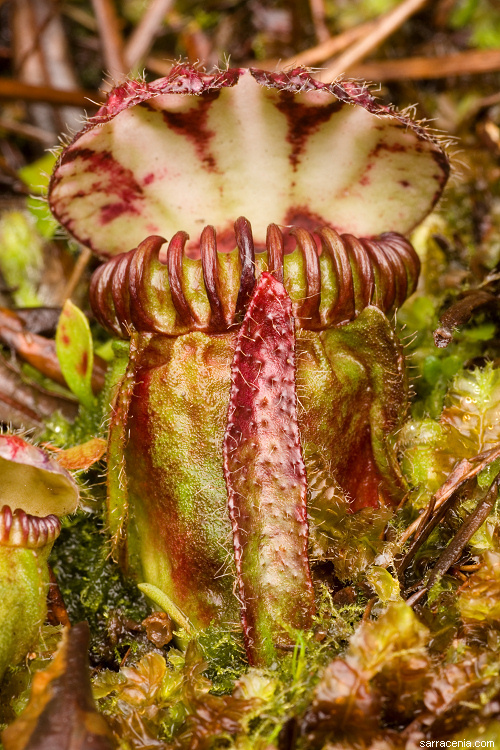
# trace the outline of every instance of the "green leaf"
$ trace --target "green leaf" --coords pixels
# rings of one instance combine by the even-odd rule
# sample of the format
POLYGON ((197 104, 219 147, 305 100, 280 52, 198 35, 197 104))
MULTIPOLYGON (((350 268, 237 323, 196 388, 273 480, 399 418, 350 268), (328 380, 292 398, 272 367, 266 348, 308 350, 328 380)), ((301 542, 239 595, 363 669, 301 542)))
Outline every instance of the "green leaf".
POLYGON ((465 445, 469 446, 469 456, 479 453, 495 445, 500 440, 500 369, 494 367, 492 363, 488 363, 484 368, 477 368, 473 370, 463 370, 457 374, 446 396, 445 405, 440 420, 441 424, 449 425, 456 429, 461 435, 465 445))
POLYGON ((495 0, 461 0, 454 8, 450 18, 450 24, 452 28, 459 29, 466 29, 470 35, 469 44, 472 47, 477 47, 481 49, 497 49, 500 43, 500 29, 497 21, 498 13, 498 9, 495 0))
POLYGON ((467 623, 488 622, 500 622, 500 553, 495 551, 488 551, 484 555, 480 569, 469 577, 467 588, 460 593, 458 599, 459 610, 463 620, 467 623))
POLYGON ((471 23, 477 11, 479 5, 478 0, 462 0, 462 2, 457 3, 452 13, 450 21, 453 28, 462 28, 471 23))
POLYGON ((185 630, 189 634, 193 634, 194 630, 190 622, 183 613, 167 595, 157 587, 152 584, 146 583, 142 583, 138 585, 139 590, 151 599, 154 603, 160 607, 171 617, 174 622, 185 630))
POLYGON ((27 200, 27 206, 35 220, 37 229, 44 239, 52 239, 58 226, 58 222, 54 219, 50 211, 48 204, 45 199, 41 197, 46 195, 50 175, 56 162, 56 155, 52 153, 47 153, 41 158, 25 166, 19 170, 19 175, 24 182, 33 194, 27 200))
POLYGON ((12 296, 16 306, 25 307, 37 306, 41 304, 38 291, 44 264, 42 240, 33 224, 33 220, 27 212, 14 210, 4 212, 0 222, 0 270, 5 282, 12 291, 12 296))
POLYGON ((374 590, 376 595, 384 603, 400 599, 400 593, 399 582, 384 568, 373 565, 368 571, 366 577, 367 580, 374 590))
POLYGON ((55 154, 49 152, 39 159, 25 166, 19 170, 19 174, 22 180, 32 192, 40 194, 44 192, 48 186, 50 174, 54 168, 57 158, 55 154))
POLYGON ((487 466, 477 477, 478 486, 482 489, 486 489, 497 475, 500 471, 500 458, 494 461, 487 466))
POLYGON ((27 198, 26 205, 30 213, 34 217, 36 228, 39 233, 44 239, 49 240, 53 238, 59 225, 57 221, 53 218, 47 203, 41 196, 34 195, 27 198))
POLYGON ((59 321, 56 334, 56 350, 62 372, 70 389, 77 397, 82 404, 88 408, 92 408, 94 400, 91 383, 93 364, 93 344, 88 321, 82 311, 68 299, 64 305, 59 321))

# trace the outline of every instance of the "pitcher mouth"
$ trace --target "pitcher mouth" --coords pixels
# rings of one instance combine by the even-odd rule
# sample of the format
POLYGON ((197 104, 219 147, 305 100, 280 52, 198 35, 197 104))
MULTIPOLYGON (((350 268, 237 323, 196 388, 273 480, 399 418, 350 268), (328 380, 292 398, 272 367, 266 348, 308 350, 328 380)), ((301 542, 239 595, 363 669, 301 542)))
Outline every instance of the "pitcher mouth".
POLYGON ((293 253, 285 255, 285 236, 279 225, 271 224, 267 228, 266 254, 256 254, 251 225, 246 218, 240 216, 233 225, 238 256, 217 251, 217 232, 213 226, 206 226, 200 236, 200 260, 186 258, 185 250, 189 235, 182 230, 174 234, 166 248, 162 247, 166 241, 158 236, 147 237, 136 249, 115 257, 96 270, 92 282, 90 296, 94 312, 102 325, 116 335, 126 338, 130 329, 176 335, 194 331, 224 333, 240 325, 256 282, 256 266, 262 267, 283 283, 292 300, 292 310, 298 326, 304 330, 319 331, 344 324, 356 318, 370 304, 389 314, 398 308, 416 287, 421 263, 410 242, 399 233, 389 232, 373 239, 357 238, 349 234, 340 235, 330 227, 321 227, 314 233, 296 225, 288 230, 298 245, 293 253), (295 262, 301 267, 293 275, 287 272, 289 262, 295 262), (190 289, 186 273, 196 281, 190 289), (322 243, 320 254, 315 237, 322 243), (165 323, 165 315, 170 315, 170 323, 165 323))
POLYGON ((449 174, 449 164, 436 135, 408 116, 375 100, 366 84, 346 80, 328 84, 316 80, 309 69, 297 68, 282 72, 237 68, 211 73, 183 64, 175 66, 167 77, 151 82, 127 81, 112 90, 107 101, 62 151, 50 181, 48 198, 53 213, 74 238, 105 260, 140 244, 147 236, 162 235, 171 238, 180 228, 191 234, 192 250, 204 225, 211 224, 217 229, 219 249, 231 250, 232 220, 242 215, 252 220, 256 249, 264 248, 268 224, 299 225, 309 230, 322 225, 332 225, 338 232, 371 238, 389 229, 406 234, 414 229, 437 202, 449 174))
POLYGON ((54 542, 60 534, 61 526, 59 518, 53 514, 43 517, 34 516, 26 513, 19 507, 13 511, 9 505, 4 505, 0 511, 0 546, 13 547, 19 547, 27 549, 39 549, 54 542))

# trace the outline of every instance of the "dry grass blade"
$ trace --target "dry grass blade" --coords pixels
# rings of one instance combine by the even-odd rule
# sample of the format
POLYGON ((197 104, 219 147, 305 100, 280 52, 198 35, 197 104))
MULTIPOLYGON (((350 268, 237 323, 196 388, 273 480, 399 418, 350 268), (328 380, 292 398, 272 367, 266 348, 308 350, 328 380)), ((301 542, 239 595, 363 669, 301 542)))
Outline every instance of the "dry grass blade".
POLYGON ((408 567, 414 558, 416 553, 429 537, 432 532, 441 521, 450 507, 455 502, 457 492, 466 485, 470 478, 457 482, 454 490, 439 507, 435 513, 433 512, 435 508, 435 496, 432 498, 427 510, 421 520, 421 525, 417 534, 406 554, 396 565, 398 575, 401 576, 408 567))
POLYGON ((101 96, 100 92, 81 90, 62 90, 53 88, 49 86, 30 85, 14 79, 0 77, 0 99, 16 99, 34 102, 44 102, 61 106, 65 105, 83 107, 89 107, 89 102, 95 104, 95 106, 100 106, 99 100, 101 96))
POLYGON ((418 57, 370 62, 360 65, 356 65, 349 71, 352 76, 375 81, 381 81, 410 79, 417 80, 445 78, 451 76, 462 76, 500 71, 500 49, 486 49, 484 50, 470 50, 450 55, 434 57, 418 57))
POLYGON ((128 72, 124 57, 124 45, 119 23, 115 8, 112 0, 92 0, 92 3, 96 18, 105 62, 107 71, 113 79, 122 79, 128 72))
POLYGON ((151 0, 144 13, 139 23, 134 30, 127 42, 124 52, 124 57, 126 65, 131 69, 136 67, 145 57, 149 51, 162 24, 165 15, 169 12, 173 5, 173 0, 151 0))
POLYGON ((317 39, 321 42, 327 41, 330 35, 328 29, 325 18, 326 17, 326 13, 324 0, 309 0, 310 11, 317 39))
MULTIPOLYGON (((49 0, 20 0, 12 6, 12 56, 18 77, 24 84, 61 89, 77 89, 77 81, 69 51, 65 32, 57 5, 49 0)), ((54 111, 49 102, 30 106, 30 115, 35 125, 46 131, 53 131, 52 143, 54 143, 58 133, 70 127, 78 127, 81 113, 70 108, 54 111)))
MULTIPOLYGON (((457 464, 444 484, 432 498, 425 513, 408 528, 400 542, 404 542, 410 536, 409 532, 416 534, 413 542, 403 558, 396 565, 400 578, 412 561, 416 553, 442 519, 455 498, 457 491, 466 487, 467 483, 474 479, 485 467, 500 456, 500 445, 475 457, 471 461, 464 459, 457 464)), ((441 554, 426 585, 421 587, 407 599, 407 603, 413 607, 431 587, 439 576, 443 575, 459 558, 466 545, 488 516, 498 495, 498 486, 500 475, 496 476, 485 496, 479 501, 475 510, 470 514, 446 549, 441 554)))
POLYGON ((320 80, 328 82, 334 80, 350 69, 372 51, 378 47, 382 42, 399 28, 404 22, 427 4, 428 0, 405 0, 379 19, 371 33, 364 36, 318 75, 320 80))
MULTIPOLYGON (((25 329, 22 319, 12 312, 4 308, 0 308, 0 342, 7 347, 21 359, 29 364, 40 373, 62 386, 66 386, 66 380, 63 374, 56 351, 56 345, 54 340, 31 332, 25 329)), ((99 357, 95 355, 92 379, 92 385, 95 392, 100 391, 104 385, 104 380, 106 369, 106 363, 99 357)))
POLYGON ((259 66, 268 69, 284 69, 296 66, 311 66, 316 65, 342 51, 373 30, 377 24, 374 20, 351 28, 325 41, 318 45, 279 62, 270 60, 259 63, 259 66))
MULTIPOLYGON (((430 502, 432 506, 432 512, 436 514, 439 509, 463 483, 476 476, 487 466, 493 461, 500 457, 500 445, 482 453, 469 460, 465 458, 456 465, 444 484, 440 488, 430 502)), ((421 535, 420 534, 427 522, 428 511, 418 518, 406 529, 404 533, 399 539, 399 544, 403 545, 413 534, 421 535)))
POLYGON ((7 131, 15 133, 28 139, 36 141, 48 146, 54 145, 54 135, 53 133, 42 128, 5 117, 0 117, 0 128, 7 131))
POLYGON ((484 497, 480 500, 474 511, 468 516, 448 546, 441 554, 431 574, 427 583, 427 589, 431 588, 438 578, 445 574, 452 565, 457 562, 463 550, 473 535, 485 521, 493 507, 498 496, 498 487, 500 480, 500 475, 497 475, 493 481, 484 497))
POLYGON ((67 419, 71 421, 75 418, 79 407, 75 400, 56 393, 50 392, 33 382, 28 382, 15 366, 0 356, 0 421, 14 428, 33 429, 37 432, 42 432, 45 428, 44 420, 58 411, 67 419))
POLYGON ((62 295, 61 304, 65 302, 67 299, 71 298, 82 276, 82 275, 92 258, 92 251, 88 248, 82 246, 82 249, 66 286, 63 291, 62 295))

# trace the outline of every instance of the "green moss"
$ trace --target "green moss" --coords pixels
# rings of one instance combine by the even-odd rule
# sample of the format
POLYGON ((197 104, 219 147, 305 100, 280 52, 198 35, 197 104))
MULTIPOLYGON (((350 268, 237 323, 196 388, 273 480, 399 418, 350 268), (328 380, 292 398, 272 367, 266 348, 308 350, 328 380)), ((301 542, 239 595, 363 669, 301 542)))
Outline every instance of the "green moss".
POLYGON ((212 626, 201 631, 198 638, 198 642, 208 666, 204 673, 212 683, 212 694, 227 694, 232 692, 235 682, 247 669, 247 665, 242 638, 220 627, 212 626))
MULTIPOLYGON (((94 660, 113 661, 115 645, 110 637, 109 627, 111 618, 117 616, 141 622, 149 613, 149 608, 144 597, 137 588, 135 582, 124 577, 118 566, 110 559, 108 541, 103 529, 102 519, 99 513, 89 514, 81 512, 74 517, 65 521, 61 534, 54 547, 50 561, 58 582, 71 622, 88 621, 91 629, 91 652, 94 660)), ((122 648, 132 644, 132 635, 120 641, 122 648)))

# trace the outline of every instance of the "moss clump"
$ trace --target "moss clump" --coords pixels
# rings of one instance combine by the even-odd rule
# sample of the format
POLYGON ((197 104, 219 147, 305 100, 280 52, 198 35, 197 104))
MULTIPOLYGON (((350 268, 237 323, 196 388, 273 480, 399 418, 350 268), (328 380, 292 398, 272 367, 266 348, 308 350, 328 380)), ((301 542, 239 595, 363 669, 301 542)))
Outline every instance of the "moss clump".
POLYGON ((66 520, 57 543, 54 547, 50 560, 72 623, 88 620, 91 630, 91 659, 96 663, 113 664, 135 641, 132 622, 136 624, 146 617, 150 611, 145 599, 133 581, 124 577, 120 569, 110 558, 107 538, 103 532, 103 521, 99 513, 89 514, 81 512, 74 517, 66 520), (127 620, 131 628, 127 629, 127 620))

